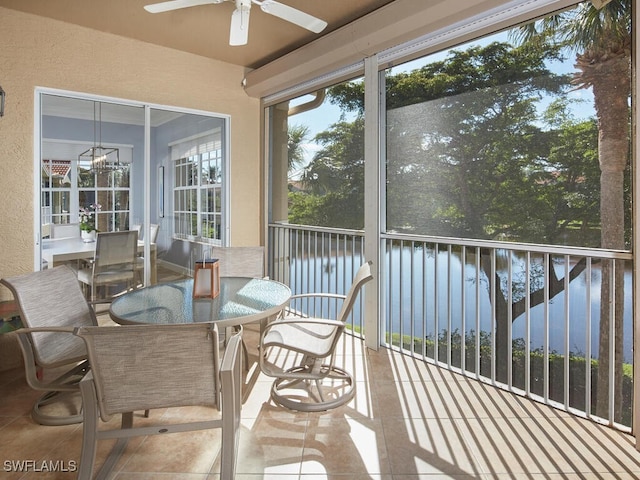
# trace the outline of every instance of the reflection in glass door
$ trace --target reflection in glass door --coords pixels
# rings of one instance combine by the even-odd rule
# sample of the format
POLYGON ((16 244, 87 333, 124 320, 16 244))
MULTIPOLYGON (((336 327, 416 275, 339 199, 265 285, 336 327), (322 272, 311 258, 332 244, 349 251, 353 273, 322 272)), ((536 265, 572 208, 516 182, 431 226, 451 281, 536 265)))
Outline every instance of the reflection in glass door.
POLYGON ((40 94, 40 151, 38 157, 40 176, 40 189, 38 213, 40 231, 36 238, 36 264, 46 268, 65 262, 74 255, 60 256, 55 253, 56 230, 79 238, 83 212, 90 212, 97 232, 105 232, 139 229, 140 246, 141 283, 146 284, 192 274, 194 260, 208 255, 211 245, 225 245, 227 237, 228 197, 225 174, 228 170, 228 117, 208 113, 146 106, 140 103, 42 90, 40 94), (117 164, 97 166, 107 156, 93 153, 94 147, 99 152, 117 152, 117 164))

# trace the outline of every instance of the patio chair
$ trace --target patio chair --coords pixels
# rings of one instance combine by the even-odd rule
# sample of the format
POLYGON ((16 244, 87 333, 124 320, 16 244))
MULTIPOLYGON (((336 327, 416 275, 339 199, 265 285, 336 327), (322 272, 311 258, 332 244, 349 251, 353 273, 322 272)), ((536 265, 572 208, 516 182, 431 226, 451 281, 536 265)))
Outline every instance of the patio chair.
MULTIPOLYGON (((210 257, 219 259, 220 277, 241 277, 264 278, 264 246, 248 246, 246 247, 211 247, 210 252, 210 257)), ((249 368, 249 354, 245 343, 243 342, 244 361, 247 369, 249 368)), ((228 327, 222 335, 223 340, 229 336, 234 327, 228 327)), ((260 322, 261 332, 268 320, 268 318, 260 322)))
POLYGON ((75 334, 85 340, 91 366, 91 370, 80 383, 84 408, 83 440, 78 479, 90 479, 93 472, 98 440, 118 438, 96 477, 105 479, 122 454, 130 437, 216 428, 222 428, 221 457, 221 479, 233 479, 235 474, 241 409, 241 361, 240 350, 241 330, 229 340, 220 366, 218 356, 218 339, 216 325, 200 323, 185 325, 154 325, 106 327, 84 327, 75 330, 75 334), (145 426, 134 427, 132 412, 136 410, 202 405, 220 408, 221 402, 221 417, 185 423, 152 424, 145 420, 145 426), (99 428, 99 419, 106 423, 115 414, 122 414, 121 428, 114 430, 99 428), (221 390, 222 403, 219 396, 221 390))
MULTIPOLYGON (((135 270, 136 272, 135 279, 136 285, 140 285, 143 283, 144 263, 144 255, 141 253, 136 256, 135 270)), ((159 231, 159 224, 150 224, 150 243, 153 244, 157 242, 157 238, 159 231)), ((136 230, 138 234, 138 238, 140 241, 143 237, 141 235, 142 229, 142 225, 137 224, 132 226, 131 230, 136 230)))
MULTIPOLYGON (((33 334, 19 328, 15 331, 23 355, 27 382, 33 389, 47 392, 35 402, 31 412, 32 419, 41 425, 64 425, 82 422, 82 416, 78 383, 88 368, 85 345, 80 339, 67 335, 50 332, 33 334), (76 407, 69 396, 77 394, 77 411, 67 414, 53 414, 52 409, 64 405, 70 408, 76 407), (51 379, 53 369, 58 375, 51 379)), ((23 327, 76 327, 97 325, 95 314, 88 304, 78 283, 75 271, 64 264, 54 268, 3 279, 0 282, 11 290, 16 301, 23 327)))
POLYGON ((251 246, 247 247, 211 247, 210 257, 219 259, 220 271, 220 276, 227 277, 231 276, 261 278, 264 276, 264 247, 260 246, 251 246))
POLYGON ((335 365, 335 350, 357 297, 363 285, 373 278, 370 269, 370 263, 365 263, 358 270, 347 294, 310 293, 292 296, 290 306, 284 315, 266 326, 262 333, 259 345, 259 363, 261 371, 267 375, 276 378, 271 389, 271 397, 274 402, 290 409, 308 412, 322 411, 337 407, 349 401, 355 393, 354 379, 349 372, 335 365), (341 309, 335 304, 336 319, 310 318, 301 313, 302 309, 292 310, 297 301, 309 302, 314 299, 342 302, 341 309), (287 369, 287 362, 293 357, 300 362, 287 369), (300 395, 300 388, 306 391, 306 395, 300 395), (269 361, 269 357, 276 357, 276 362, 269 361), (330 381, 330 386, 324 385, 322 381, 330 381))
POLYGON ((49 235, 51 239, 68 238, 76 237, 80 237, 80 228, 79 223, 59 224, 54 224, 53 222, 50 226, 50 231, 49 235))
MULTIPOLYGON (((98 233, 94 258, 89 267, 78 270, 77 279, 90 287, 90 299, 92 303, 97 301, 96 293, 99 287, 109 288, 117 285, 122 293, 135 285, 135 266, 137 251, 138 236, 135 230, 128 231, 98 233)), ((112 297, 106 294, 99 301, 110 301, 112 297)))

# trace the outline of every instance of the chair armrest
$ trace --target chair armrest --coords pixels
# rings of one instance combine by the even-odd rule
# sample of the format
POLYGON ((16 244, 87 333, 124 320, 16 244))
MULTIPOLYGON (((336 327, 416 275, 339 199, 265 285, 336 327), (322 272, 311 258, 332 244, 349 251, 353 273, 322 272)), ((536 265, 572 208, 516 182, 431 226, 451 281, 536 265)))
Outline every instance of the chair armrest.
POLYGON ((55 327, 42 327, 22 328, 9 333, 13 334, 17 334, 19 335, 31 333, 46 332, 72 333, 71 334, 75 333, 76 327, 55 327))
POLYGON ((310 293, 297 294, 291 296, 288 306, 285 307, 278 318, 285 318, 289 316, 301 318, 312 318, 315 313, 319 311, 321 315, 315 315, 317 317, 324 317, 322 313, 324 306, 334 305, 338 305, 346 299, 346 295, 332 293, 312 292, 310 293), (309 316, 304 315, 301 310, 304 305, 313 306, 309 312, 309 316))
POLYGON ((278 325, 287 324, 297 324, 310 323, 330 325, 337 326, 344 326, 345 324, 338 320, 327 319, 311 317, 283 317, 285 318, 278 319, 268 324, 264 329, 268 329, 278 325))
POLYGON ((37 363, 35 357, 32 345, 32 339, 30 334, 47 333, 62 333, 74 335, 78 327, 52 327, 40 327, 22 328, 9 333, 8 335, 15 335, 20 345, 23 355, 26 381, 33 389, 47 391, 51 390, 56 391, 76 391, 78 388, 74 379, 79 375, 83 375, 88 369, 88 360, 86 358, 78 358, 65 363, 60 362, 56 365, 48 366, 43 366, 37 363), (42 375, 43 368, 55 368, 63 366, 66 370, 55 378, 44 381, 42 375))
POLYGON ((340 327, 344 326, 343 322, 336 320, 327 319, 311 317, 285 317, 283 318, 279 318, 265 326, 262 331, 260 337, 259 347, 262 346, 264 338, 269 331, 270 330, 275 327, 286 324, 319 324, 340 327))
POLYGON ((325 293, 307 293, 305 294, 298 294, 290 296, 290 300, 293 300, 303 298, 325 298, 342 299, 342 300, 346 299, 346 295, 341 294, 325 293))

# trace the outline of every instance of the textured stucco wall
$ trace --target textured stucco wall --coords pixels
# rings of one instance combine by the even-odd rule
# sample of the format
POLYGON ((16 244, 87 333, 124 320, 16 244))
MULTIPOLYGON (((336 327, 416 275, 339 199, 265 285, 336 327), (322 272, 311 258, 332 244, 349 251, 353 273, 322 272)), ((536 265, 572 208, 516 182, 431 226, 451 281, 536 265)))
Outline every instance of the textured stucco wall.
MULTIPOLYGON (((33 169, 34 93, 36 87, 45 87, 221 113, 231 115, 231 215, 233 220, 231 235, 233 245, 254 245, 260 243, 261 225, 257 220, 261 199, 259 101, 247 96, 241 87, 244 70, 240 67, 177 51, 7 9, 0 7, 0 85, 7 93, 5 117, 0 118, 0 278, 33 270, 34 218, 34 173, 33 169)), ((5 289, 0 291, 0 299, 7 297, 5 289)))

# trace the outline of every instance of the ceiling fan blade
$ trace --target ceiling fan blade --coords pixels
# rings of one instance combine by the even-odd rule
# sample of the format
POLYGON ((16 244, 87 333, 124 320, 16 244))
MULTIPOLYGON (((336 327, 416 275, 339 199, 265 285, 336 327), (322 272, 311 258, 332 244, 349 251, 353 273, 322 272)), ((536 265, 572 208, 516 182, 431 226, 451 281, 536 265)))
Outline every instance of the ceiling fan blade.
POLYGON ((259 5, 264 12, 273 15, 282 19, 300 26, 315 33, 319 33, 327 26, 327 22, 311 15, 289 6, 278 2, 274 0, 265 0, 263 1, 253 0, 253 2, 259 5))
POLYGON ((151 13, 160 13, 189 7, 202 5, 222 3, 225 0, 172 0, 143 6, 145 10, 151 13))
POLYGON ((242 6, 235 9, 232 15, 230 30, 230 34, 229 45, 234 46, 246 45, 248 42, 249 20, 250 10, 250 3, 248 7, 242 6))

